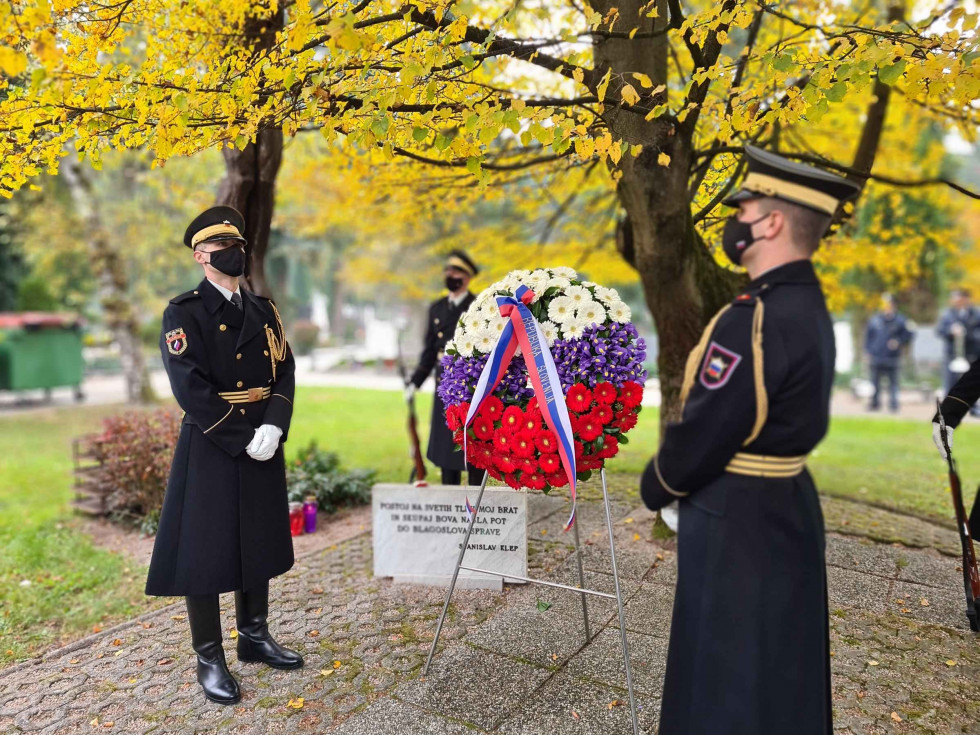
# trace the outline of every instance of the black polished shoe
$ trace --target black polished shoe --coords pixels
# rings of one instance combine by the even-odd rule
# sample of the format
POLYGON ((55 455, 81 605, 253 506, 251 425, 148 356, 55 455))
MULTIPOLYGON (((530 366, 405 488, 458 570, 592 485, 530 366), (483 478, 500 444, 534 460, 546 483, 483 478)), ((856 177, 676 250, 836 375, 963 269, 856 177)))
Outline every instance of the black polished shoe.
POLYGON ((274 668, 287 670, 300 668, 304 665, 303 657, 297 652, 286 648, 277 643, 269 632, 267 623, 268 613, 268 583, 246 591, 235 591, 238 633, 237 646, 238 659, 243 662, 262 662, 274 668))
POLYGON ((197 655, 197 678, 207 698, 214 702, 225 705, 238 703, 241 698, 240 687, 227 668, 222 644, 220 624, 220 612, 217 594, 186 596, 186 601, 192 638, 193 647, 197 655))

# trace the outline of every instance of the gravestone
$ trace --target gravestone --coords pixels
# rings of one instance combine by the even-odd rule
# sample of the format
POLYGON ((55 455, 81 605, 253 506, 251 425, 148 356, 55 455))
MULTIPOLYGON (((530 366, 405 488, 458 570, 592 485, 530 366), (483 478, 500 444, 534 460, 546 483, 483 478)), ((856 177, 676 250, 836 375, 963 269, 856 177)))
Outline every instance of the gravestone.
MULTIPOLYGON (((436 485, 419 487, 397 484, 378 484, 372 488, 374 572, 375 577, 392 577, 397 582, 448 587, 469 522, 466 502, 475 503, 480 488, 436 485)), ((527 577, 527 495, 509 488, 489 488, 485 491, 463 562, 467 566, 523 577, 527 577)), ((502 582, 520 580, 460 570, 457 587, 502 590, 502 582)))

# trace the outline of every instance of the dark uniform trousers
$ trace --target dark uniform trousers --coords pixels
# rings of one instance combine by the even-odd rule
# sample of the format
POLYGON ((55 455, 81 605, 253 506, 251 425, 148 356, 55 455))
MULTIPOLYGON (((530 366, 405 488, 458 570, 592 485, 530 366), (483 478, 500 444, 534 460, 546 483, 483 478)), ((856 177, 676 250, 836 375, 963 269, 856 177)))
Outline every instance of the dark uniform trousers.
MULTIPOLYGON (((418 389, 434 370, 437 388, 442 372, 440 362, 446 345, 453 337, 459 320, 476 298, 472 293, 468 293, 459 304, 455 306, 446 296, 430 304, 427 317, 427 325, 423 349, 417 366, 410 380, 418 389)), ((459 485, 464 463, 462 452, 456 450, 454 441, 445 419, 445 407, 437 391, 433 403, 427 454, 427 458, 442 470, 442 483, 448 485, 459 485)), ((471 485, 481 485, 484 473, 470 463, 467 468, 471 485)))
POLYGON ((289 525, 283 447, 289 432, 295 386, 294 361, 272 301, 245 291, 241 311, 227 299, 205 278, 196 289, 172 299, 164 312, 160 347, 175 398, 185 413, 180 428, 146 584, 148 595, 200 595, 262 588, 268 580, 291 569, 294 559, 289 525), (267 461, 254 460, 245 451, 257 428, 265 422, 279 427, 283 432, 275 455, 267 461), (278 360, 273 374, 272 358, 278 360))
POLYGON ((788 263, 762 275, 712 322, 689 360, 683 390, 685 401, 681 421, 668 425, 661 448, 642 476, 641 492, 646 505, 655 510, 679 499, 678 574, 662 703, 660 735, 830 735, 832 731, 824 524, 814 482, 804 466, 805 458, 827 432, 835 356, 832 324, 817 277, 809 260, 788 263))

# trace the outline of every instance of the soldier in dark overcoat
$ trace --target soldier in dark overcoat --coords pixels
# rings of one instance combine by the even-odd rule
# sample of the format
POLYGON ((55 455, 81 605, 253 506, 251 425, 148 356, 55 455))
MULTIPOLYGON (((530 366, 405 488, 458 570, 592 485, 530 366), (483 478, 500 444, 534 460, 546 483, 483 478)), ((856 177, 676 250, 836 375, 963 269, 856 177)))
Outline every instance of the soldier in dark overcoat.
MULTIPOLYGON (((410 400, 434 369, 437 390, 442 371, 440 362, 444 354, 445 346, 453 337, 460 318, 475 300, 475 296, 468 289, 470 281, 478 272, 478 268, 465 252, 456 249, 447 256, 444 268, 444 282, 449 294, 431 303, 428 309, 424 345, 417 366, 406 387, 406 399, 410 400)), ((434 399, 427 452, 427 458, 441 469, 443 485, 459 485, 464 464, 463 452, 456 450, 452 434, 446 423, 445 407, 436 390, 434 399)), ((483 472, 470 463, 468 468, 470 485, 478 485, 482 482, 483 472)))
POLYGON ((289 431, 295 389, 294 360, 274 301, 239 288, 245 261, 244 218, 232 207, 212 207, 197 217, 185 231, 184 241, 206 276, 196 288, 172 299, 164 312, 160 348, 175 398, 184 411, 147 578, 147 595, 181 595, 186 599, 193 648, 197 655, 197 677, 208 699, 227 705, 240 700, 240 687, 227 669, 222 644, 218 593, 235 591, 238 660, 263 662, 279 669, 302 667, 302 656, 277 644, 267 626, 269 580, 289 570, 295 561, 289 525, 283 446, 289 431))
POLYGON ((740 210, 724 224, 723 247, 730 260, 745 267, 752 281, 709 325, 688 360, 682 390, 681 421, 667 425, 661 448, 642 476, 641 491, 646 505, 655 510, 679 499, 678 574, 662 702, 660 735, 832 735, 832 722, 824 525, 815 485, 804 463, 827 430, 835 360, 833 325, 811 259, 840 202, 857 194, 857 187, 845 179, 748 146, 748 172, 740 191, 724 201, 740 210))

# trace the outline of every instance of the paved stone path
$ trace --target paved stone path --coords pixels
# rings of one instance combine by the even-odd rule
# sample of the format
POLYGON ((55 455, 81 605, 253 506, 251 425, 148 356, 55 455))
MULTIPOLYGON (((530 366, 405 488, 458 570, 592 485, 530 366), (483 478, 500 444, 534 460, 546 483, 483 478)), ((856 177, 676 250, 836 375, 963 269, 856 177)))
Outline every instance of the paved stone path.
MULTIPOLYGON (((397 585, 371 578, 371 536, 365 534, 299 559, 294 569, 274 583, 273 629, 279 639, 304 651, 308 663, 301 671, 281 672, 235 660, 233 639, 225 638, 231 669, 241 681, 245 698, 233 708, 208 703, 198 691, 182 604, 173 605, 0 672, 0 733, 259 733, 331 731, 350 734, 497 733, 628 733, 629 718, 614 601, 589 599, 594 639, 584 644, 580 596, 573 593, 529 586, 511 586, 505 594, 458 590, 430 675, 424 680, 419 677, 442 603, 442 590, 397 585)), ((913 549, 831 534, 828 545, 836 729, 850 735, 889 733, 980 733, 980 644, 965 625, 958 560, 930 550, 913 549)), ((617 491, 614 512, 635 685, 644 733, 656 730, 676 567, 673 543, 649 541, 653 516, 617 491)), ((568 507, 563 499, 531 495, 529 534, 531 575, 572 584, 576 579, 571 537, 560 532, 568 507)), ((612 592, 602 504, 587 499, 579 511, 588 586, 612 592)), ((233 599, 222 596, 228 633, 234 626, 233 599)))

